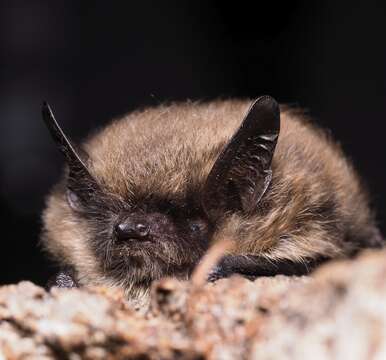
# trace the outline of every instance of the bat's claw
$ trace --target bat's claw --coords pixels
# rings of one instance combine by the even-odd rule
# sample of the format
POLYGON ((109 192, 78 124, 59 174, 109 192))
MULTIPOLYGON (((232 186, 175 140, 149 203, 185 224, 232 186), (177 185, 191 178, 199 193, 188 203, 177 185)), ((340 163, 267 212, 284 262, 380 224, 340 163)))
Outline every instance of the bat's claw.
POLYGON ((46 286, 47 290, 49 290, 53 287, 66 288, 71 288, 78 287, 78 285, 75 279, 74 278, 72 271, 68 270, 63 270, 58 273, 54 276, 48 281, 46 286))

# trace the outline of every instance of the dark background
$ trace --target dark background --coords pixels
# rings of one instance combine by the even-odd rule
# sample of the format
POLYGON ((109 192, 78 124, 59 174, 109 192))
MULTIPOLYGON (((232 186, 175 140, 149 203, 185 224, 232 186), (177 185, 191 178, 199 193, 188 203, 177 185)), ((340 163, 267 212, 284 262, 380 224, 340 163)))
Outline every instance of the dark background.
POLYGON ((318 122, 329 129, 340 142, 365 179, 372 194, 381 227, 385 233, 386 217, 385 123, 386 119, 386 18, 382 2, 368 1, 291 1, 279 6, 279 2, 254 2, 254 7, 244 2, 208 1, 152 1, 127 1, 119 5, 103 1, 0 1, 0 219, 1 229, 0 284, 27 279, 43 284, 52 271, 37 245, 40 228, 40 215, 46 194, 59 176, 63 160, 54 146, 40 118, 40 107, 44 98, 51 103, 60 122, 76 141, 92 130, 104 124, 110 119, 138 107, 170 100, 197 99, 210 99, 218 97, 253 97, 263 94, 271 94, 281 102, 296 103, 309 109, 318 122))

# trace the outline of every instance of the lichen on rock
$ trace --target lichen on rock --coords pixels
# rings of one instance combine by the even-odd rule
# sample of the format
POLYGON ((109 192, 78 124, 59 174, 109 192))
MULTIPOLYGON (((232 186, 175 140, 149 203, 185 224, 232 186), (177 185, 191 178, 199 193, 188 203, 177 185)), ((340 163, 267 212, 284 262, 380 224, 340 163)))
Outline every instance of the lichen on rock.
POLYGON ((386 359, 386 250, 366 252, 357 259, 333 262, 325 265, 309 277, 286 277, 260 278, 253 282, 239 277, 221 280, 213 284, 198 285, 173 279, 163 279, 153 284, 149 309, 145 312, 134 311, 120 290, 103 288, 53 289, 49 292, 29 282, 0 287, 0 359, 235 359, 386 359))

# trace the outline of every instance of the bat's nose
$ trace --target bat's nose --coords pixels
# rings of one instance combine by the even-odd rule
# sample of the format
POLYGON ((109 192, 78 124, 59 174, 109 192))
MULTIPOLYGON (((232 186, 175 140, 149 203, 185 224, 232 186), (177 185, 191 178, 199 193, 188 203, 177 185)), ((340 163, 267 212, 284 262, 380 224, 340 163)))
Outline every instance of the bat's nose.
POLYGON ((126 219, 117 223, 115 227, 115 234, 118 240, 138 239, 141 240, 145 239, 149 234, 149 225, 145 221, 141 220, 130 219, 126 219))

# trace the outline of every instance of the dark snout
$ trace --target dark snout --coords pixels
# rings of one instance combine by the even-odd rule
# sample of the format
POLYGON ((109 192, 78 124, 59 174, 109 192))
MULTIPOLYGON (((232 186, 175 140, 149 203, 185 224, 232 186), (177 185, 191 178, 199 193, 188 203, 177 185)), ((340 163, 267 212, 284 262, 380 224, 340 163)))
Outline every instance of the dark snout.
POLYGON ((143 216, 135 216, 131 215, 121 218, 116 224, 114 229, 115 235, 118 240, 131 240, 129 239, 146 240, 149 234, 150 226, 147 221, 147 219, 143 216))

